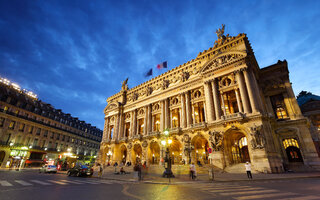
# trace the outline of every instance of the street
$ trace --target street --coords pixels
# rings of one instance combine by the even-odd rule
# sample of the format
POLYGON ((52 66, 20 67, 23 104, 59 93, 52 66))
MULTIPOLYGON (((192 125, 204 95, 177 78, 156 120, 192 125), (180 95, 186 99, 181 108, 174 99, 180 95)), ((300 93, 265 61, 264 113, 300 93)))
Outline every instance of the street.
POLYGON ((26 200, 49 199, 76 199, 80 200, 85 199, 124 199, 128 200, 135 199, 145 200, 152 199, 158 200, 163 199, 182 199, 186 200, 197 199, 201 200, 218 199, 309 199, 320 199, 319 189, 320 183, 320 178, 300 178, 294 179, 249 181, 221 182, 206 183, 202 181, 194 182, 187 181, 172 185, 141 183, 94 178, 74 177, 69 177, 65 174, 40 174, 36 170, 31 171, 0 171, 0 200, 9 200, 22 199, 26 200))

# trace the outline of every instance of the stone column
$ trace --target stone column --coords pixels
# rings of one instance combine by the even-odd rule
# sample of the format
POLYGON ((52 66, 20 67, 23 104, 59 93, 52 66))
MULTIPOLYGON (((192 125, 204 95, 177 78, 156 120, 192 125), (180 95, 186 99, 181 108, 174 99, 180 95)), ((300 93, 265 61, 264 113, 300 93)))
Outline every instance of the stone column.
POLYGON ((214 79, 211 84, 212 84, 213 100, 214 100, 215 114, 216 120, 219 120, 221 117, 221 110, 220 103, 218 95, 218 91, 216 83, 216 79, 214 79))
POLYGON ((186 128, 187 124, 186 126, 186 108, 185 95, 183 92, 181 95, 181 126, 182 128, 186 128))
POLYGON ((170 116, 169 112, 170 114, 169 105, 169 99, 165 99, 164 101, 165 107, 165 129, 171 128, 170 127, 170 116))
POLYGON ((144 123, 143 135, 147 135, 148 125, 147 126, 148 112, 148 106, 145 106, 145 110, 144 123))
POLYGON ((162 132, 165 128, 165 107, 164 103, 165 105, 164 101, 161 101, 161 103, 160 108, 161 106, 160 110, 161 108, 160 123, 160 132, 162 132))
POLYGON ((108 134, 109 130, 108 132, 109 128, 109 124, 110 118, 106 117, 105 119, 105 123, 103 133, 103 140, 106 141, 109 137, 108 138, 109 132, 108 134))
POLYGON ((153 129, 152 128, 153 124, 152 115, 152 104, 149 104, 148 109, 148 134, 150 134, 151 133, 153 129))
POLYGON ((124 123, 124 115, 121 111, 120 113, 119 120, 119 126, 118 137, 117 138, 118 140, 123 137, 124 123))
POLYGON ((239 112, 243 112, 242 107, 242 106, 239 95, 238 90, 236 87, 235 91, 237 103, 239 112))
POLYGON ((224 100, 224 95, 225 94, 221 93, 221 100, 223 111, 225 117, 226 115, 226 110, 224 100))
POLYGON ((258 111, 258 107, 256 99, 254 95, 254 90, 253 85, 250 79, 249 72, 247 70, 249 69, 243 71, 243 72, 245 80, 245 83, 248 91, 249 97, 250 102, 252 111, 253 113, 257 113, 258 111))
POLYGON ((115 116, 115 122, 113 136, 112 140, 117 140, 118 136, 118 131, 119 133, 118 129, 119 131, 119 114, 115 116))
POLYGON ((132 138, 133 134, 133 129, 134 131, 133 126, 133 121, 134 117, 133 119, 134 115, 133 117, 134 113, 132 110, 131 114, 130 123, 130 127, 129 138, 132 138))
POLYGON ((243 103, 244 114, 245 113, 250 113, 250 108, 247 92, 246 90, 244 81, 243 76, 241 71, 238 71, 236 74, 238 85, 239 83, 239 87, 241 99, 243 103))
POLYGON ((134 110, 133 113, 133 125, 132 136, 136 135, 137 133, 137 110, 134 110))
POLYGON ((258 107, 259 111, 264 111, 264 107, 263 105, 262 98, 259 87, 257 81, 257 80, 253 71, 249 71, 251 72, 250 75, 251 81, 253 82, 254 90, 256 95, 255 96, 258 103, 258 107))
POLYGON ((187 127, 191 126, 192 124, 192 111, 191 104, 190 95, 190 91, 188 91, 185 93, 186 103, 186 111, 187 123, 187 127))
POLYGON ((213 99, 211 83, 209 82, 205 82, 204 86, 205 98, 206 109, 205 110, 207 114, 207 121, 210 122, 214 121, 215 117, 213 106, 213 99))

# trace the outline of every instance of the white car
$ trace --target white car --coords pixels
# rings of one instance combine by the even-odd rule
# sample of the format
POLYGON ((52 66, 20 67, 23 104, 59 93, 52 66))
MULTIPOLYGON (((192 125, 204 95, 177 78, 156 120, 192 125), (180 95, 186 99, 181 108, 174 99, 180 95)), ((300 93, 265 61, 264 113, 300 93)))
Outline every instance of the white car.
POLYGON ((40 174, 42 172, 47 173, 57 173, 57 167, 54 165, 45 165, 41 167, 39 171, 40 174))

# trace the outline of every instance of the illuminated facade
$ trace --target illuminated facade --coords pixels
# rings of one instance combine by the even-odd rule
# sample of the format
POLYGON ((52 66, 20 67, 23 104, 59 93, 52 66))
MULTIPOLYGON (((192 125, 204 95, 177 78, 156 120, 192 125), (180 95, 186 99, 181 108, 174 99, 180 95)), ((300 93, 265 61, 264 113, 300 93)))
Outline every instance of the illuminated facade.
POLYGON ((17 84, 11 84, 7 79, 0 78, 0 168, 12 167, 37 166, 42 164, 44 160, 56 160, 60 157, 66 155, 70 157, 84 159, 93 159, 99 149, 102 135, 102 130, 73 117, 69 114, 65 114, 61 110, 53 108, 51 105, 38 100, 33 93, 25 90, 21 90, 17 84))
POLYGON ((172 142, 169 147, 171 156, 174 164, 191 163, 211 164, 230 172, 234 167, 239 166, 243 172, 243 162, 250 161, 255 171, 266 172, 278 172, 297 164, 302 168, 307 167, 319 168, 320 164, 307 124, 307 120, 302 115, 294 95, 289 78, 289 73, 286 61, 279 61, 273 65, 260 69, 256 60, 250 44, 245 34, 240 34, 236 37, 220 34, 213 47, 198 54, 196 58, 144 83, 128 90, 127 82, 123 82, 121 91, 107 99, 108 104, 105 109, 105 122, 98 160, 102 165, 108 162, 130 162, 145 161, 149 164, 159 164, 163 157, 163 147, 161 143, 163 131, 168 129, 172 142))

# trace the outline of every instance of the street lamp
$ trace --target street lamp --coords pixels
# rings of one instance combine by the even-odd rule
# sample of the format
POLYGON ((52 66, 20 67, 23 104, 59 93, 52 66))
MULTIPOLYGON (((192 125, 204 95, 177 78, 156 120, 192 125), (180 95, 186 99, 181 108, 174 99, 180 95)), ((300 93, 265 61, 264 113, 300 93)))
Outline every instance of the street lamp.
POLYGON ((170 144, 171 146, 172 141, 173 140, 169 139, 169 131, 167 130, 164 131, 164 136, 162 141, 161 142, 162 145, 165 149, 166 147, 165 156, 165 160, 164 158, 165 164, 165 170, 163 174, 163 177, 171 178, 175 177, 174 176, 171 169, 172 165, 171 160, 169 149, 170 144))

